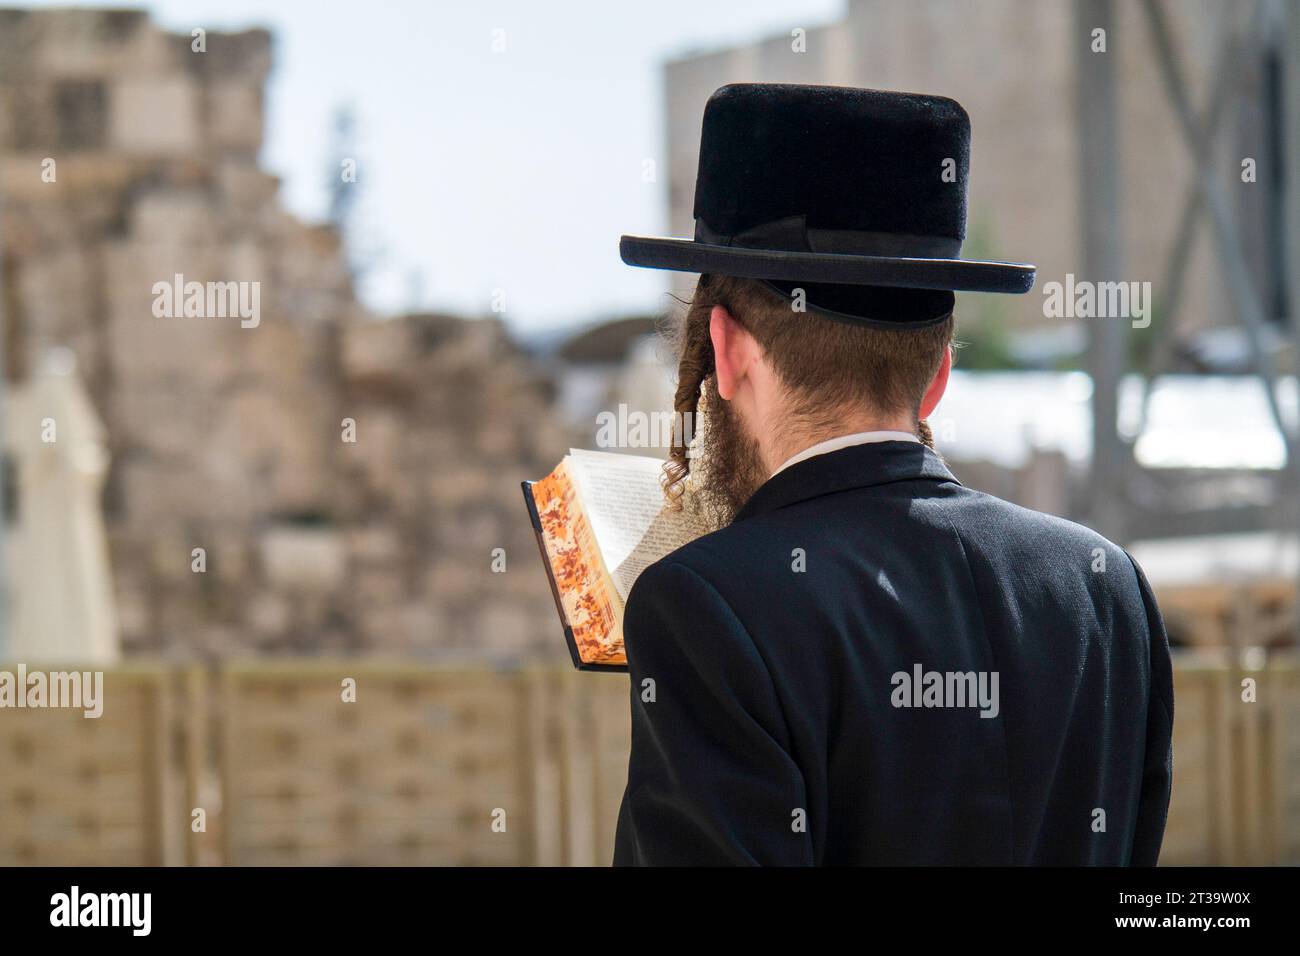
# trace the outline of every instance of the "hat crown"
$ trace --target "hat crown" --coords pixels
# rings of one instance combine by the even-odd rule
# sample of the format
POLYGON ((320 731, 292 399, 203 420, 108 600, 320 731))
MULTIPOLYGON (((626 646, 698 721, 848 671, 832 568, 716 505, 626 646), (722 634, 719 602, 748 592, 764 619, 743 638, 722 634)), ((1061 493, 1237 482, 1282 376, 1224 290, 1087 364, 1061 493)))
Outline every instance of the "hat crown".
POLYGON ((718 89, 709 99, 704 113, 694 210, 695 219, 715 235, 733 236, 776 222, 802 217, 808 229, 857 231, 961 240, 965 235, 970 124, 966 111, 954 100, 939 96, 837 87, 772 84, 733 84, 718 89))

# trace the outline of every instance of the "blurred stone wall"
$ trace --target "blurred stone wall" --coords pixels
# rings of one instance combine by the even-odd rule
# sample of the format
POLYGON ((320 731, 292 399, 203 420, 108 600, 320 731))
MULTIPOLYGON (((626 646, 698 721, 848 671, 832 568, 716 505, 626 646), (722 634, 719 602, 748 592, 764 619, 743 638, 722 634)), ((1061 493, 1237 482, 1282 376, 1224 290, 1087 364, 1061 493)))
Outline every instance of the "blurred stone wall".
POLYGON ((138 11, 0 11, 0 228, 7 375, 20 382, 52 346, 69 346, 107 428, 112 459, 105 499, 116 603, 126 651, 207 656, 251 652, 377 652, 414 655, 564 653, 520 494, 519 479, 546 474, 568 444, 550 412, 551 388, 495 320, 416 316, 378 322, 358 306, 338 234, 299 222, 278 204, 276 179, 257 167, 272 39, 266 31, 206 34, 206 53, 192 52, 190 36, 166 33, 138 11), (155 317, 153 285, 179 273, 188 281, 260 282, 260 324, 245 329, 238 318, 155 317), (507 572, 491 572, 492 549, 505 548, 507 572), (206 571, 192 570, 196 547, 205 551, 206 571), (355 442, 346 441, 344 419, 355 421, 355 442))

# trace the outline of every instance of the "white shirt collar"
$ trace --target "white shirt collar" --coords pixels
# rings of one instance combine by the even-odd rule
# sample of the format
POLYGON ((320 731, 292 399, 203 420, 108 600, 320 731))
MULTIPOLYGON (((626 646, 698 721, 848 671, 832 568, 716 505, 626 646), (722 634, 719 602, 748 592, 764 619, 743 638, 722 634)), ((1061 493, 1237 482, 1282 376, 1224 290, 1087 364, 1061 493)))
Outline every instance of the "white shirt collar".
POLYGON ((774 475, 799 462, 815 456, 828 453, 852 446, 876 442, 893 441, 904 441, 919 442, 917 436, 911 433, 896 431, 869 431, 832 438, 813 445, 790 458, 774 471, 774 475))

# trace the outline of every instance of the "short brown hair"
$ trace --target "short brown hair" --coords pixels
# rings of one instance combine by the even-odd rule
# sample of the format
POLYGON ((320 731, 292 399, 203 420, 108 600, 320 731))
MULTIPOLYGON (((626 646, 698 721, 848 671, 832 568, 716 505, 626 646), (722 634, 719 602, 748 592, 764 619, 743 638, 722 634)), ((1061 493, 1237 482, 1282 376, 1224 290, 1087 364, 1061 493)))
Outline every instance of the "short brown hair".
MULTIPOLYGON (((759 280, 702 274, 677 335, 679 366, 674 409, 682 422, 695 420, 702 386, 715 370, 709 318, 714 305, 722 305, 758 342, 793 401, 793 415, 809 423, 824 423, 853 407, 883 414, 907 413, 928 444, 928 430, 919 419, 919 406, 954 337, 953 316, 923 328, 882 329, 833 320, 812 312, 795 312, 791 303, 759 280)), ((666 469, 668 497, 679 498, 689 467, 684 441, 674 440, 666 469)))

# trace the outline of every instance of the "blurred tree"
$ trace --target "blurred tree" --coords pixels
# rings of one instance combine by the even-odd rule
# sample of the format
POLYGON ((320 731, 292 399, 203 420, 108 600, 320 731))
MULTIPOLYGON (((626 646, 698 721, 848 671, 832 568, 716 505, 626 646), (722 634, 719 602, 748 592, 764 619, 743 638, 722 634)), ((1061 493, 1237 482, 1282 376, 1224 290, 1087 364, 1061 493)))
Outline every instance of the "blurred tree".
MULTIPOLYGON (((957 349, 954 355, 954 365, 960 369, 981 371, 1014 369, 1020 367, 1012 349, 1012 337, 1009 331, 1004 297, 996 295, 969 294, 959 296, 956 309, 957 329, 957 349)), ((968 258, 991 260, 997 259, 991 225, 987 216, 972 215, 963 253, 968 258)))
POLYGON ((356 123, 354 110, 349 106, 340 105, 334 109, 328 173, 326 181, 329 194, 328 221, 345 234, 357 200, 359 185, 355 135, 356 123))
MULTIPOLYGON (((390 259, 389 249, 379 240, 374 225, 367 226, 362 222, 363 172, 357 133, 359 124, 354 109, 349 105, 339 105, 334 108, 325 183, 329 199, 327 221, 340 234, 346 260, 362 298, 366 287, 376 280, 376 275, 390 259)), ((412 293, 408 275, 407 280, 409 311, 416 311, 421 303, 416 294, 412 293)))
POLYGON ((959 322, 956 338, 955 367, 965 370, 985 371, 1015 369, 1021 367, 1011 348, 1011 338, 1004 318, 995 314, 977 319, 969 323, 959 322))

